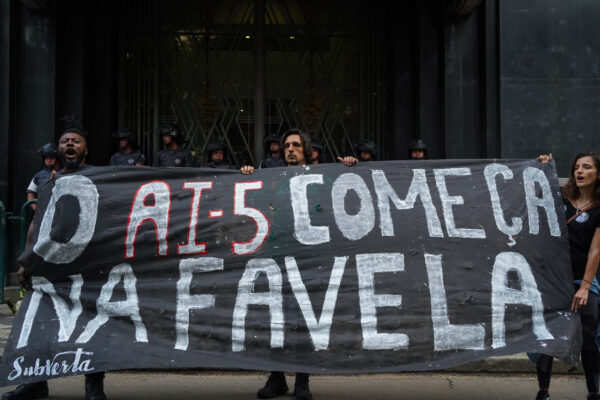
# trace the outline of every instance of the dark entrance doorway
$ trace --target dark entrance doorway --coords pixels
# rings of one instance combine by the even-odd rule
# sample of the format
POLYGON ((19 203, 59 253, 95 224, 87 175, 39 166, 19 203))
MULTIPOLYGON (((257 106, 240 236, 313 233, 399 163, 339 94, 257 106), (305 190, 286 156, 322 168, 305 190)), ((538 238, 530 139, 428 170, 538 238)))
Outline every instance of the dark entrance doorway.
POLYGON ((130 127, 137 133, 146 153, 151 155, 160 145, 153 129, 162 122, 176 122, 183 131, 189 148, 202 160, 208 140, 218 138, 227 142, 233 162, 258 164, 263 155, 263 138, 298 126, 323 143, 328 159, 352 153, 352 144, 362 138, 373 138, 385 149, 387 112, 385 31, 384 14, 364 0, 335 1, 297 0, 216 1, 212 0, 164 1, 131 0, 119 3, 125 20, 120 25, 119 125, 130 127))

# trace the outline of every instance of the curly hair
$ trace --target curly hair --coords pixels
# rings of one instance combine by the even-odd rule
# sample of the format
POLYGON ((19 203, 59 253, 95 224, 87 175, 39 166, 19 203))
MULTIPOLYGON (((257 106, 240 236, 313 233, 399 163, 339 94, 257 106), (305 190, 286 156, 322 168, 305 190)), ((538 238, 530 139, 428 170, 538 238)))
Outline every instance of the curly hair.
MULTIPOLYGON (((568 199, 573 200, 578 199, 581 195, 579 188, 577 186, 575 178, 575 166, 578 160, 584 157, 591 157, 594 163, 595 167, 600 175, 600 157, 597 153, 593 152, 582 152, 577 154, 571 164, 569 171, 569 178, 563 189, 563 196, 568 199)), ((600 177, 597 175, 594 191, 594 202, 596 205, 600 205, 600 177)))
POLYGON ((294 128, 287 131, 282 135, 280 143, 280 156, 282 160, 285 160, 285 153, 284 144, 287 137, 293 134, 296 134, 300 136, 302 145, 303 147, 303 151, 304 157, 306 164, 310 164, 312 157, 312 146, 310 137, 305 133, 299 129, 294 128))
POLYGON ((59 119, 65 122, 65 128, 61 135, 61 136, 67 133, 76 133, 83 137, 83 138, 87 140, 88 134, 87 130, 82 126, 81 121, 74 114, 66 115, 59 119))

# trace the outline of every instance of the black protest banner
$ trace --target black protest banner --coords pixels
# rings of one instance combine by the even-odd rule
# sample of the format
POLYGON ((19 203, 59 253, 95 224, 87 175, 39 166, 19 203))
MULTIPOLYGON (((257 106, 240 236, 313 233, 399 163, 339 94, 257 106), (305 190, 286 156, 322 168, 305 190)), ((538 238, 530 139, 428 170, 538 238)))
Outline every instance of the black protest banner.
POLYGON ((35 220, 40 232, 34 249, 22 257, 32 275, 33 290, 27 293, 4 353, 0 384, 7 385, 95 371, 140 368, 234 368, 322 373, 384 372, 439 369, 496 355, 525 351, 543 352, 576 364, 581 327, 569 308, 574 293, 563 208, 553 164, 542 165, 536 161, 451 160, 362 163, 351 168, 342 164, 267 169, 245 176, 233 170, 92 167, 59 176, 35 220))

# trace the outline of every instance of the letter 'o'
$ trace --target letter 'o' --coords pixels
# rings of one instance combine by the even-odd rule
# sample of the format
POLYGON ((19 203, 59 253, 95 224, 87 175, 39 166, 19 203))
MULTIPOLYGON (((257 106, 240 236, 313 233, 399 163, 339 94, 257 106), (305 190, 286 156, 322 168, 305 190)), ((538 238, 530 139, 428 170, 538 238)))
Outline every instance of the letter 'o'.
POLYGON ((37 243, 35 245, 33 251, 40 256, 47 262, 57 264, 67 264, 75 260, 84 250, 91 240, 94 233, 97 218, 99 194, 95 185, 89 178, 79 175, 65 176, 57 180, 53 189, 51 198, 41 224, 37 243), (67 195, 73 196, 78 200, 80 208, 78 225, 75 233, 68 242, 62 243, 57 242, 50 237, 51 228, 55 213, 56 203, 61 197, 67 195))
POLYGON ((334 183, 332 189, 332 202, 335 221, 339 229, 346 238, 352 240, 359 240, 371 232, 374 226, 375 220, 375 215, 373 201, 368 188, 364 181, 359 175, 352 173, 346 173, 339 176, 334 183), (358 195, 360 202, 360 208, 357 214, 353 215, 346 214, 345 205, 345 197, 349 191, 353 191, 358 195))

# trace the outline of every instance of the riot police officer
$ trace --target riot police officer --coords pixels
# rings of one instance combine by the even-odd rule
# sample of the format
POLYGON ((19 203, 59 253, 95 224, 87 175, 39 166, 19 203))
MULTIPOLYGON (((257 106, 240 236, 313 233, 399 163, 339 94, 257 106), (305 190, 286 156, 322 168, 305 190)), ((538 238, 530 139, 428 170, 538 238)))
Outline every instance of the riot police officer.
POLYGON ((119 129, 112 134, 114 140, 118 141, 119 151, 113 154, 110 160, 110 166, 117 166, 122 165, 127 166, 141 166, 145 164, 145 157, 140 150, 135 144, 132 133, 127 129, 119 129))
POLYGON ((228 162, 227 157, 227 149, 226 145, 223 141, 219 140, 211 140, 206 147, 206 158, 207 162, 202 166, 207 168, 228 169, 234 169, 235 167, 228 162))
POLYGON ((281 138, 279 134, 272 134, 263 139, 266 147, 265 151, 266 155, 265 159, 260 162, 259 168, 269 168, 285 166, 287 165, 281 156, 281 147, 280 142, 281 138))
MULTIPOLYGON (((28 202, 29 201, 37 198, 38 188, 41 184, 49 180, 55 171, 56 172, 60 167, 60 163, 58 159, 58 148, 52 143, 47 143, 37 150, 41 157, 44 167, 35 174, 29 184, 26 193, 28 202)), ((32 209, 35 210, 37 204, 31 204, 32 209)))
POLYGON ((180 131, 177 125, 170 123, 160 124, 156 132, 162 137, 165 148, 159 151, 154 158, 153 166, 158 167, 195 167, 194 159, 188 150, 183 147, 183 139, 180 131))
POLYGON ((317 140, 315 139, 311 139, 312 153, 311 164, 321 164, 325 163, 325 158, 323 152, 323 147, 321 143, 317 140))
POLYGON ((415 139, 410 142, 408 149, 408 155, 410 160, 422 160, 427 159, 427 145, 420 139, 415 139))
POLYGON ((369 139, 365 139, 358 142, 355 146, 355 153, 358 157, 359 161, 375 161, 377 158, 377 149, 376 145, 374 141, 369 139))

